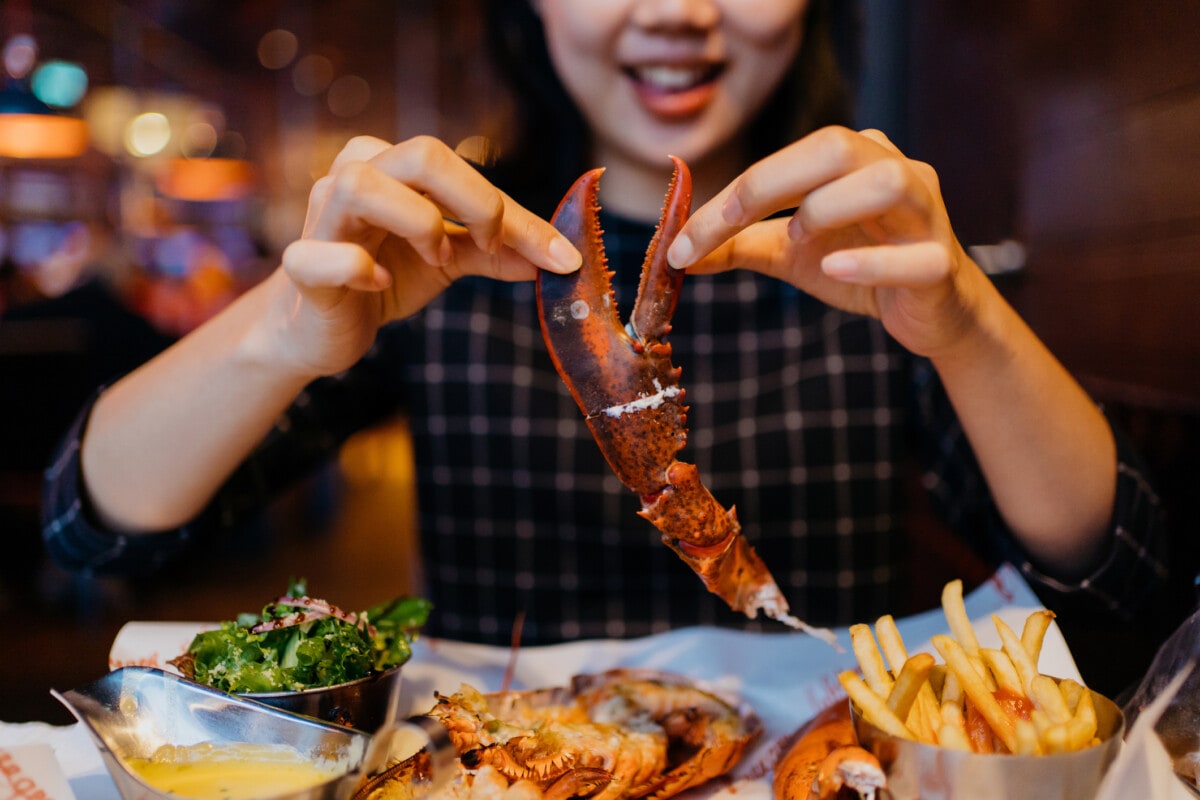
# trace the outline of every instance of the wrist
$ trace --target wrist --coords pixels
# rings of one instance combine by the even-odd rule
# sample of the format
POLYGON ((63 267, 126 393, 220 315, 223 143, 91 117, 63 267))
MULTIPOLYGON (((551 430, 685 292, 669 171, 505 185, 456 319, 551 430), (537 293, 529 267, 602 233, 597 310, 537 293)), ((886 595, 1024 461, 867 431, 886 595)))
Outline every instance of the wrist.
POLYGON ((964 365, 978 365, 981 361, 994 358, 1007 349, 1006 343, 1011 341, 1011 326, 1017 319, 1015 313, 993 284, 976 264, 968 260, 958 279, 958 286, 954 294, 955 303, 942 347, 928 354, 935 367, 940 371, 964 365))
POLYGON ((297 357, 298 350, 292 325, 296 296, 294 288, 282 269, 278 269, 244 294, 239 312, 242 334, 238 337, 234 357, 263 378, 291 387, 298 391, 321 374, 312 368, 311 364, 297 357))

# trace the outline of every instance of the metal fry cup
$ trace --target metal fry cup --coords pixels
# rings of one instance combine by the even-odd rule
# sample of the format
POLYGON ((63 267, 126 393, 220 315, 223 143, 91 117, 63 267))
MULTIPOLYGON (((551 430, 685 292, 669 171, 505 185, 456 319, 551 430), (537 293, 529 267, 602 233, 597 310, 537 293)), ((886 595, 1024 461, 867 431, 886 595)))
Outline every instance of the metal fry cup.
POLYGON ((1084 800, 1095 796, 1106 771, 1118 754, 1124 735, 1124 715, 1112 701, 1093 691, 1092 695, 1097 715, 1099 744, 1079 751, 1047 755, 981 754, 956 750, 894 737, 883 732, 866 720, 851 702, 851 713, 860 744, 878 758, 888 777, 888 790, 893 800, 939 800, 943 798, 971 798, 975 800, 1084 800))

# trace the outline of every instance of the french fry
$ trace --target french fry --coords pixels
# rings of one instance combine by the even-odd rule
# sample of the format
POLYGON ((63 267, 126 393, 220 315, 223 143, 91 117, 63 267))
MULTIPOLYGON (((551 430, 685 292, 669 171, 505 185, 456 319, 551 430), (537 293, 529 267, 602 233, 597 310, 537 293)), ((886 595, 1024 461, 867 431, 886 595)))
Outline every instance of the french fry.
POLYGON ((998 738, 1010 752, 1016 752, 1016 736, 1014 722, 1005 712, 979 675, 964 648, 960 643, 944 635, 935 635, 932 639, 933 644, 960 682, 964 692, 998 738))
POLYGON ((965 736, 965 717, 963 707, 957 704, 944 702, 941 707, 941 720, 943 725, 948 725, 963 730, 965 736))
POLYGON ((1084 694, 1088 694, 1088 702, 1091 703, 1090 693, 1078 682, 1071 679, 1064 679, 1059 682, 1059 686, 1069 711, 1074 715, 1084 694))
POLYGON ((869 687, 867 683, 854 671, 846 670, 839 674, 839 681, 849 697, 858 707, 866 720, 887 734, 901 738, 912 740, 916 738, 901 719, 890 709, 885 701, 869 687))
POLYGON ((1046 732, 1054 725, 1049 716, 1044 711, 1035 708, 1030 714, 1030 721, 1034 726, 1040 739, 1044 737, 1046 732))
POLYGON ((991 648, 981 648, 980 653, 983 660, 993 676, 998 689, 1020 696, 1024 696, 1025 692, 1020 678, 1010 658, 1005 652, 991 648))
POLYGON ((891 671, 894 676, 898 676, 908 658, 907 649, 895 623, 894 618, 890 615, 884 615, 877 620, 875 626, 875 634, 878 640, 880 648, 888 662, 891 671))
POLYGON ((937 732, 937 744, 946 748, 968 752, 972 750, 970 741, 965 732, 964 729, 950 724, 944 724, 937 732))
POLYGON ((887 698, 892 688, 893 680, 884 663, 869 625, 861 623, 850 626, 849 631, 854 652, 867 685, 880 697, 887 698))
POLYGON ((951 632, 963 650, 969 655, 975 655, 979 648, 976 634, 965 609, 962 581, 956 578, 945 585, 941 597, 943 611, 951 632))
POLYGON ((1037 729, 1030 720, 1018 719, 1015 723, 1017 754, 1030 755, 1040 754, 1041 750, 1037 729))
POLYGON ((1063 744, 1064 752, 1071 752, 1088 748, 1095 740, 1095 726, 1089 727, 1085 721, 1073 718, 1062 726, 1065 731, 1065 740, 1063 744))
POLYGON ((947 677, 947 670, 944 664, 936 663, 929 673, 929 682, 934 693, 938 698, 942 695, 946 677, 947 677))
POLYGON ((1012 630, 999 616, 992 614, 992 620, 1001 639, 1004 651, 1009 657, 1020 678, 1024 696, 1030 696, 1030 682, 1038 673, 1035 665, 1028 652, 1012 630))
POLYGON ((927 652, 910 655, 892 615, 879 616, 874 625, 851 625, 850 634, 860 671, 843 671, 838 679, 865 719, 889 735, 960 750, 1033 755, 1077 750, 1097 744, 1098 721, 1092 693, 1076 679, 1057 680, 1038 673, 1038 663, 1047 630, 1056 616, 1043 608, 1028 614, 1019 637, 997 614, 991 617, 1002 642, 1000 647, 981 647, 965 607, 962 582, 956 579, 944 585, 941 600, 950 635, 934 635, 932 643, 943 663, 927 652), (1032 706, 1027 719, 1022 712, 1032 706))
POLYGON ((1069 734, 1067 725, 1063 723, 1053 723, 1042 732, 1040 739, 1041 749, 1046 753, 1050 754, 1067 752, 1069 743, 1069 734))
POLYGON ((941 724, 941 706, 932 685, 926 680, 918 693, 916 702, 909 715, 908 725, 918 736, 923 741, 932 743, 937 741, 937 731, 941 724))
POLYGON ((1045 713, 1053 724, 1062 724, 1071 719, 1071 713, 1056 682, 1052 678, 1042 675, 1037 675, 1031 680, 1029 695, 1035 707, 1045 713))
MULTIPOLYGON (((944 674, 936 676, 932 672, 937 666, 931 654, 929 655, 930 668, 920 686, 916 699, 905 722, 922 741, 932 742, 936 740, 936 733, 939 723, 940 706, 935 688, 930 682, 936 680, 939 687, 944 674)), ((880 648, 888 662, 892 673, 899 684, 903 670, 908 668, 909 656, 901 635, 891 615, 884 615, 876 621, 875 632, 880 648)), ((893 694, 897 690, 893 687, 893 694)))
POLYGON ((944 707, 947 704, 956 705, 962 707, 964 699, 961 683, 953 671, 947 668, 941 694, 941 703, 944 707))
POLYGON ((997 690, 998 686, 990 671, 987 667, 981 655, 981 648, 973 655, 968 653, 967 657, 977 674, 989 691, 993 692, 997 690))
MULTIPOLYGON (((1081 686, 1082 690, 1080 694, 1070 722, 1071 738, 1070 746, 1076 749, 1089 746, 1096 735, 1098 723, 1094 702, 1091 692, 1081 686)), ((1072 681, 1076 686, 1080 685, 1072 681)))
POLYGON ((887 699, 887 706, 902 720, 907 719, 910 711, 922 687, 927 686, 927 678, 935 659, 930 653, 919 653, 908 659, 899 674, 887 699))
POLYGON ((1051 622, 1057 616, 1051 611, 1043 609, 1032 613, 1026 620, 1021 636, 1021 641, 1035 666, 1038 664, 1045 634, 1051 622))

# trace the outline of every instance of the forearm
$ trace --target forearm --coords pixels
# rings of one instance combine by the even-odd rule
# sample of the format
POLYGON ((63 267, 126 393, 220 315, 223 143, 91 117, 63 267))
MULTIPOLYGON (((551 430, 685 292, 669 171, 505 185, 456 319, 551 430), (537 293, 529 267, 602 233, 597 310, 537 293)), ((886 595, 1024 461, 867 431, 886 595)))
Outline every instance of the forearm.
POLYGON ((272 318, 273 278, 269 278, 184 339, 110 388, 98 399, 82 442, 81 461, 84 478, 94 510, 107 526, 126 531, 158 530, 178 526, 202 510, 225 479, 233 472, 304 386, 309 378, 287 369, 275 357, 263 322, 272 318))
POLYGON ((1001 515, 1024 546, 1043 567, 1070 575, 1080 574, 1096 564, 1111 515, 1116 482, 1116 448, 1111 429, 1101 411, 985 277, 981 279, 977 318, 950 352, 936 355, 933 360, 978 460, 1001 515))

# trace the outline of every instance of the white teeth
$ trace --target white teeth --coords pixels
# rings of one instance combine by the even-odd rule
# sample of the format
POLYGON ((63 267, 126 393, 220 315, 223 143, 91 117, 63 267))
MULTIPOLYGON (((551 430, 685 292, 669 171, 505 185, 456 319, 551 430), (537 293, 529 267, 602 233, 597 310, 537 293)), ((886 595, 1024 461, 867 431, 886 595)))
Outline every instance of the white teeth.
POLYGON ((708 69, 697 67, 687 67, 660 65, 640 67, 634 70, 636 76, 639 81, 656 86, 661 89, 676 91, 689 88, 703 81, 708 73, 708 69))

